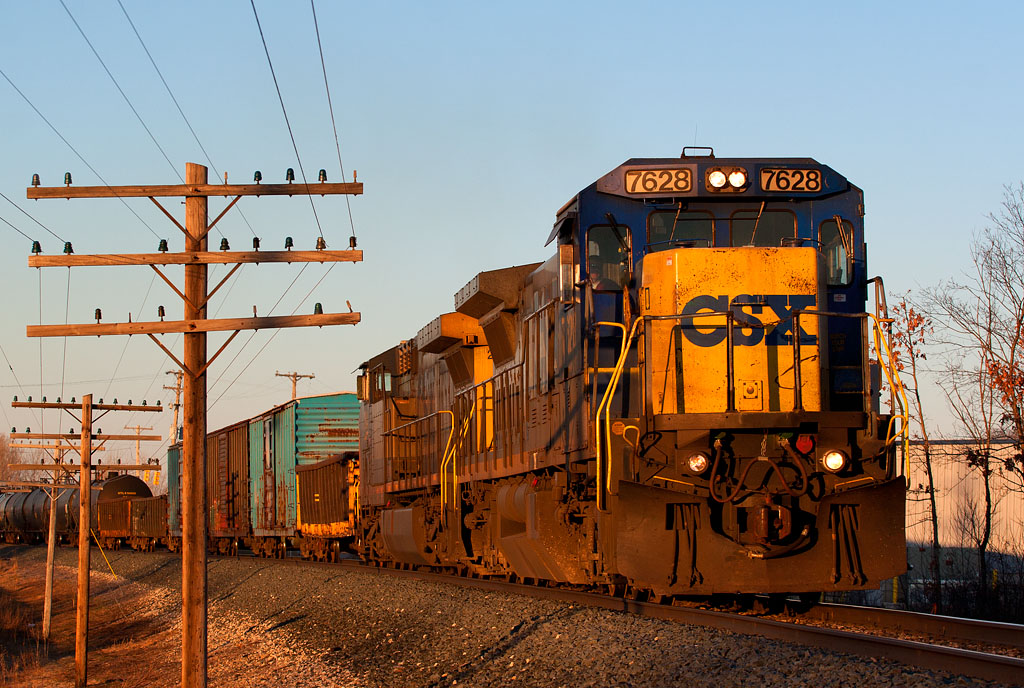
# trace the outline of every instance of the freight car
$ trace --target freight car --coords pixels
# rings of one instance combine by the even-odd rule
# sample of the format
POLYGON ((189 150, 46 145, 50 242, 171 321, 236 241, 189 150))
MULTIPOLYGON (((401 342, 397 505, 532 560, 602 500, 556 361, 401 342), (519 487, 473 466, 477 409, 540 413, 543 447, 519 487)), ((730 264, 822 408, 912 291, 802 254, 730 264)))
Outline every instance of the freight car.
MULTIPOLYGON (((0 539, 9 543, 23 542, 32 543, 44 541, 48 533, 50 509, 48 489, 35 488, 28 492, 0 493, 0 539)), ((90 511, 93 531, 99 532, 98 508, 109 502, 118 502, 130 497, 151 497, 151 491, 146 483, 134 476, 123 474, 110 474, 106 479, 94 481, 91 493, 92 505, 90 511)), ((65 488, 58 492, 55 528, 58 542, 71 542, 77 537, 79 513, 79 498, 77 488, 65 488)))
POLYGON ((906 418, 879 410, 881 374, 898 399, 901 387, 886 352, 884 301, 880 280, 867 278, 863 192, 834 170, 811 159, 718 158, 684 153, 681 158, 630 159, 578 193, 558 211, 548 240, 555 252, 544 262, 478 273, 454 297, 455 312, 443 313, 406 340, 363 363, 359 379, 360 425, 359 547, 363 557, 390 565, 442 567, 468 574, 602 586, 618 594, 652 597, 749 593, 806 593, 871 587, 904 571, 904 479, 897 453, 906 418), (868 312, 868 288, 875 284, 875 312, 868 312), (869 341, 881 350, 881 361, 873 360, 869 341))
POLYGON ((138 551, 153 551, 157 545, 167 545, 167 517, 168 501, 166 495, 156 497, 134 496, 99 502, 96 509, 97 530, 99 542, 108 549, 120 549, 122 544, 127 544, 138 551))
MULTIPOLYGON (((333 558, 353 537, 358 464, 354 457, 358 441, 358 399, 350 392, 293 399, 258 416, 209 433, 206 442, 208 537, 209 550, 236 554, 241 543, 263 556, 283 557, 289 547, 298 547, 305 557, 333 558)), ((168 515, 169 547, 177 552, 181 546, 181 445, 174 445, 167 452, 169 496, 168 515)))

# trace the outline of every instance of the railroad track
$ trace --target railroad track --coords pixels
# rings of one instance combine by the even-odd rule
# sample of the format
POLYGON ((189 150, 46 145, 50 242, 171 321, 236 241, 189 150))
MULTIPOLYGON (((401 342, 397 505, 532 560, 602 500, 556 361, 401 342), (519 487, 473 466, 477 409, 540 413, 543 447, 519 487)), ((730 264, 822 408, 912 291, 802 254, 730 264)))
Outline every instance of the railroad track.
POLYGON ((373 566, 356 559, 343 559, 336 563, 313 562, 295 556, 280 561, 298 564, 368 571, 493 591, 519 594, 629 613, 648 617, 785 641, 841 652, 876 658, 884 658, 919 667, 1024 687, 1024 659, 1011 653, 1024 654, 1024 626, 885 609, 823 604, 785 618, 736 613, 676 604, 662 604, 638 601, 602 594, 417 570, 373 566), (955 647, 962 644, 1007 648, 1007 654, 955 647), (928 637, 927 641, 893 637, 893 633, 928 637), (855 627, 857 631, 825 627, 821 623, 855 627))

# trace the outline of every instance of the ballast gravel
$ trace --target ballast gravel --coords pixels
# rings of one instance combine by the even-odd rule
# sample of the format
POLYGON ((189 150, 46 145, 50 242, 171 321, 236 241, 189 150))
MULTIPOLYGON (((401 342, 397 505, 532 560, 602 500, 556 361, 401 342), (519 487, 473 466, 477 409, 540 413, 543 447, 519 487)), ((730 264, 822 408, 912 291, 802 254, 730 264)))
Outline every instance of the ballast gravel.
MULTIPOLYGON (((349 568, 299 565, 271 559, 212 559, 208 566, 211 629, 222 620, 238 633, 256 633, 267 642, 287 648, 295 660, 271 676, 251 676, 249 685, 298 686, 504 687, 508 686, 573 687, 692 686, 715 688, 730 686, 782 687, 949 686, 994 686, 999 685, 960 676, 928 671, 882 659, 863 658, 789 643, 535 598, 484 591, 349 568)), ((117 551, 107 553, 114 574, 164 592, 180 592, 180 556, 117 551)), ((44 547, 18 553, 26 561, 46 560, 44 547)), ((75 551, 59 550, 57 564, 75 566, 75 551)), ((92 557, 94 569, 107 568, 101 557, 92 557)))

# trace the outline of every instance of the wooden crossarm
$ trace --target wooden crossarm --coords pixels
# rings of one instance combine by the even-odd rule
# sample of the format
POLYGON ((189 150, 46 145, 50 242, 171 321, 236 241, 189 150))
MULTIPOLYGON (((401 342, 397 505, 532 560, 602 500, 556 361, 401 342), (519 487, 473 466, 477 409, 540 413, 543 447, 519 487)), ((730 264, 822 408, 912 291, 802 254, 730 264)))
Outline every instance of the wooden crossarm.
POLYGON ((155 321, 105 324, 35 325, 26 326, 27 337, 86 336, 212 332, 217 331, 273 329, 296 327, 342 325, 348 324, 354 325, 360 322, 360 312, 247 318, 167 321, 155 321))
POLYGON ((248 184, 244 185, 222 184, 151 185, 28 187, 25 194, 28 199, 86 198, 177 197, 315 195, 358 195, 363 193, 363 184, 358 182, 350 183, 325 183, 308 184, 299 183, 283 184, 248 184))
POLYGON ((213 264, 268 263, 294 263, 359 262, 363 260, 362 250, 314 251, 251 251, 195 252, 128 254, 105 254, 33 255, 28 258, 29 267, 116 266, 123 265, 190 265, 213 264))

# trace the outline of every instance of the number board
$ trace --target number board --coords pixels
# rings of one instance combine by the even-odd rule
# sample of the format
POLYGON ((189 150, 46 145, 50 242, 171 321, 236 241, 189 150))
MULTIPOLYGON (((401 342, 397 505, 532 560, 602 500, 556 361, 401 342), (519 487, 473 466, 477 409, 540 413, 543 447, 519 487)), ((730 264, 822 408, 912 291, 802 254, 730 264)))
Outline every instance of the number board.
POLYGON ((761 168, 760 173, 760 185, 762 190, 766 192, 819 192, 822 187, 822 174, 820 169, 795 169, 773 168, 761 168))
POLYGON ((689 168, 637 168, 624 170, 624 190, 629 195, 649 196, 663 194, 678 194, 691 192, 693 188, 693 171, 689 168))

